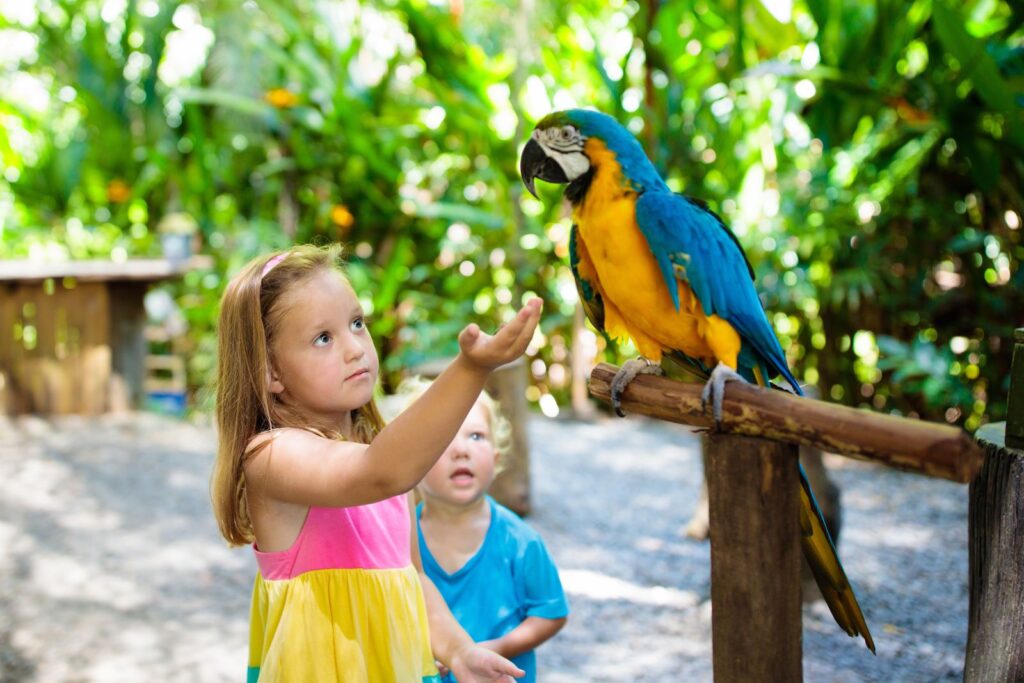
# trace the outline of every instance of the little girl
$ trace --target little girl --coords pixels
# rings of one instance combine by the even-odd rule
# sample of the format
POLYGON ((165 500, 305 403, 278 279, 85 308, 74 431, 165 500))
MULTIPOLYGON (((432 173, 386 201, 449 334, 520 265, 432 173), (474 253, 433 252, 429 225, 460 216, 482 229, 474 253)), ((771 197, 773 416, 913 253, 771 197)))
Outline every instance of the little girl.
MULTIPOLYGON (((476 642, 510 659, 527 673, 521 683, 533 683, 536 679, 536 648, 556 634, 566 623, 568 607, 556 567, 539 535, 515 514, 486 495, 501 466, 500 459, 510 446, 510 426, 489 394, 482 392, 449 446, 418 487, 422 500, 418 510, 420 554, 427 575, 438 588, 458 622, 476 642)), ((425 382, 405 382, 399 392, 417 396, 428 390, 425 382)), ((456 671, 443 679, 444 683, 465 683, 456 671)))
POLYGON ((459 336, 460 353, 424 396, 385 429, 373 398, 379 363, 358 298, 340 268, 338 249, 303 246, 252 261, 230 282, 220 303, 217 417, 219 448, 212 481, 213 508, 222 533, 231 545, 252 543, 259 570, 253 589, 248 680, 365 683, 438 682, 435 658, 457 674, 461 682, 510 682, 525 672, 491 650, 475 645, 451 615, 433 584, 423 573, 417 546, 414 514, 408 494, 446 449, 493 369, 523 354, 540 315, 540 300, 532 300, 492 337, 470 324, 459 336))

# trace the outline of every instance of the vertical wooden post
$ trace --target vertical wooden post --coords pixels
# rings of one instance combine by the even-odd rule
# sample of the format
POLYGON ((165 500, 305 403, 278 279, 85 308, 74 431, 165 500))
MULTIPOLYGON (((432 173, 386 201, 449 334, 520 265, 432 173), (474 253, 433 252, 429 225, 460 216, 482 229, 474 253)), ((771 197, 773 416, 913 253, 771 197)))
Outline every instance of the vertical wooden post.
POLYGON ((126 281, 109 283, 108 287, 111 308, 109 337, 111 341, 112 383, 110 401, 110 408, 114 410, 126 410, 132 408, 141 408, 145 402, 144 381, 146 373, 145 365, 148 347, 144 332, 146 321, 144 299, 147 287, 145 283, 126 281))
POLYGON ((525 394, 527 383, 527 370, 524 358, 520 358, 496 369, 489 378, 486 387, 491 396, 500 403, 502 413, 509 420, 512 429, 511 444, 503 462, 501 472, 492 485, 491 494, 497 501, 521 515, 528 515, 531 509, 530 480, 530 450, 527 429, 529 412, 525 394))
POLYGON ((965 683, 1024 680, 1024 442, 1019 439, 1024 433, 1024 328, 1015 332, 1015 348, 1012 365, 1007 423, 989 423, 978 430, 976 438, 986 451, 985 461, 979 474, 970 485, 969 506, 969 624, 964 676, 965 683))
POLYGON ((787 683, 802 680, 802 642, 799 521, 798 449, 796 445, 733 435, 713 434, 708 437, 707 479, 710 503, 712 631, 713 670, 716 683, 757 682, 787 683))
POLYGON ((1008 398, 1006 436, 1006 445, 1012 448, 1024 449, 1024 328, 1017 328, 1014 334, 1014 348, 1011 365, 1011 377, 1008 398))
POLYGON ((597 411, 593 403, 589 400, 588 385, 590 369, 594 366, 596 347, 590 348, 584 342, 584 333, 586 332, 585 319, 582 303, 578 302, 575 307, 573 316, 571 349, 569 357, 571 373, 570 398, 570 404, 574 418, 586 420, 594 417, 597 411))

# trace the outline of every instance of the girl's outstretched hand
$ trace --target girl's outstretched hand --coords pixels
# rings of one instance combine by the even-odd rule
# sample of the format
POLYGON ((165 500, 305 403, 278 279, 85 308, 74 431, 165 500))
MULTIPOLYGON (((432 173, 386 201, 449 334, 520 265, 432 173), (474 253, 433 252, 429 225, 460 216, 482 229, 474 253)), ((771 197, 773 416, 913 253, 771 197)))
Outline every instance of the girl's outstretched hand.
POLYGON ((511 321, 500 328, 493 336, 483 333, 476 324, 469 325, 460 334, 458 339, 462 355, 474 365, 490 370, 514 360, 524 353, 535 331, 539 319, 542 303, 538 297, 526 303, 511 321))
POLYGON ((453 657, 450 667, 450 673, 461 683, 515 683, 515 679, 524 676, 525 672, 505 658, 490 650, 475 644, 459 652, 453 657))

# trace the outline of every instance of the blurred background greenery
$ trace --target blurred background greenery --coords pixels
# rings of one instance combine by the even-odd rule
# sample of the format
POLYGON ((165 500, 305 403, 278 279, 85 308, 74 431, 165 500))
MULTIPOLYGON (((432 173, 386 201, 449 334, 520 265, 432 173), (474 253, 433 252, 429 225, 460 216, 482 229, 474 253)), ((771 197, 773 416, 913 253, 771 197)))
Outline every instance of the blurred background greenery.
POLYGON ((352 277, 370 312, 390 385, 404 369, 454 352, 456 332, 471 320, 491 327, 531 293, 547 300, 542 332, 530 349, 530 400, 551 416, 571 405, 571 386, 598 357, 617 363, 634 350, 612 346, 582 325, 566 254, 570 220, 558 187, 544 186, 540 202, 525 194, 517 175, 517 152, 536 120, 553 109, 587 105, 612 113, 637 134, 673 189, 705 199, 732 225, 757 271, 759 290, 797 376, 834 401, 975 427, 1004 415, 1013 327, 1024 323, 1022 216, 1024 212, 1024 6, 1002 0, 721 0, 538 2, 534 0, 246 0, 0 0, 0 258, 48 260, 158 256, 161 219, 181 212, 192 217, 215 267, 167 286, 188 318, 189 383, 199 389, 212 378, 216 305, 227 278, 251 256, 296 242, 340 240, 348 245, 352 277))

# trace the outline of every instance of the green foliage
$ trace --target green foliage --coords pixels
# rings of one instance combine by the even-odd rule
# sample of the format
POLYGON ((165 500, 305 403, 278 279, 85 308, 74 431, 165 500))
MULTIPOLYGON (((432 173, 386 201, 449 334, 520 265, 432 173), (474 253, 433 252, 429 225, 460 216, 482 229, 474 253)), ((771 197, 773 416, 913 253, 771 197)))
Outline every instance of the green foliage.
POLYGON ((877 344, 884 355, 877 365, 880 370, 892 371, 891 380, 893 386, 899 393, 920 394, 928 408, 935 410, 948 407, 955 412, 959 410, 957 406, 970 406, 973 397, 967 387, 960 383, 951 383, 947 378, 950 373, 949 369, 957 363, 955 355, 946 347, 940 347, 920 335, 910 343, 905 343, 890 337, 880 337, 877 344))
POLYGON ((532 292, 548 301, 536 345, 532 394, 567 399, 570 350, 591 347, 615 361, 632 352, 572 327, 576 296, 566 260, 569 219, 557 188, 541 187, 542 202, 524 194, 516 169, 517 151, 537 119, 556 107, 593 106, 615 115, 637 134, 673 189, 706 199, 734 228, 758 272, 758 287, 797 375, 836 400, 976 426, 1005 412, 1010 338, 1024 304, 1021 180, 1024 175, 1024 12, 1004 0, 841 3, 823 0, 763 4, 754 0, 575 3, 285 0, 234 2, 43 0, 0 9, 0 41, 12 45, 0 67, 3 177, 0 181, 0 258, 67 258, 156 256, 156 226, 164 215, 181 210, 195 217, 215 271, 191 274, 173 288, 191 324, 190 381, 208 383, 213 366, 215 306, 228 277, 252 255, 298 242, 340 240, 349 245, 350 274, 367 307, 389 374, 455 351, 455 333, 469 321, 495 325, 532 292))

